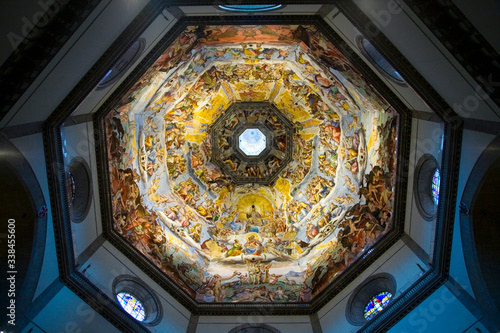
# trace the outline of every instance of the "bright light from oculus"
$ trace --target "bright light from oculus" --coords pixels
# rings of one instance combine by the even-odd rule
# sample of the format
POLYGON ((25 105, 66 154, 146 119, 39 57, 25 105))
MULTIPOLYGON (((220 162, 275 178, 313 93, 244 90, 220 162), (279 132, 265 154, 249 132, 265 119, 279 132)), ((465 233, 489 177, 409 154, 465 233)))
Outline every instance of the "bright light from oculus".
POLYGON ((258 156, 266 147, 266 142, 267 138, 259 129, 255 128, 247 128, 239 137, 239 148, 248 156, 258 156))
POLYGON ((145 319, 145 311, 142 303, 129 293, 122 292, 116 295, 116 296, 120 304, 124 310, 128 313, 135 319, 141 322, 145 319))

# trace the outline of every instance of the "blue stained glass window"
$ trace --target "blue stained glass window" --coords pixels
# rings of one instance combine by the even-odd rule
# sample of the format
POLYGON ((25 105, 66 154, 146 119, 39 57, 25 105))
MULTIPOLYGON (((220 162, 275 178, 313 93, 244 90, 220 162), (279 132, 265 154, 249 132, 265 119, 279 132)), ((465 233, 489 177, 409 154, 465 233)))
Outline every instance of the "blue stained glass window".
POLYGON ((436 169, 433 175, 432 182, 432 194, 435 205, 438 205, 439 200, 440 180, 440 174, 439 169, 436 169))
POLYGON ((266 147, 266 141, 267 141, 266 137, 259 129, 255 128, 247 128, 239 137, 239 148, 248 156, 258 156, 266 147))
POLYGON ((388 292, 381 292, 372 298, 368 304, 366 306, 364 312, 364 316, 366 320, 370 320, 376 315, 382 311, 387 305, 392 297, 392 294, 388 292))
POLYGON ((277 4, 271 4, 269 5, 219 5, 219 8, 223 9, 223 10, 239 12, 260 12, 273 10, 281 8, 282 6, 281 4, 275 5, 277 4))
POLYGON ((142 303, 133 296, 124 292, 117 294, 116 296, 120 304, 124 310, 137 320, 142 322, 145 318, 145 311, 142 303))

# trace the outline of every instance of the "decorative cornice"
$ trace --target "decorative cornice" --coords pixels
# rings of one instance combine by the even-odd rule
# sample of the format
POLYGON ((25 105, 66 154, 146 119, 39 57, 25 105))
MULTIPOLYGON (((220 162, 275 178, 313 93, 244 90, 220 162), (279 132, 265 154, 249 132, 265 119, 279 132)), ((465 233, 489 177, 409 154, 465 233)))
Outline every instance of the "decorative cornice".
POLYGON ((144 31, 151 23, 164 9, 163 4, 156 1, 148 4, 124 31, 86 75, 82 79, 71 92, 60 104, 43 125, 43 135, 48 182, 52 216, 54 223, 55 242, 59 272, 61 282, 122 332, 148 332, 145 328, 120 308, 118 304, 99 289, 76 269, 71 230, 71 224, 66 192, 65 172, 60 131, 63 123, 79 105, 92 91, 105 74, 107 70, 119 56, 125 52, 128 48, 144 31))
POLYGON ((425 273, 422 277, 390 303, 386 309, 362 327, 359 332, 378 332, 387 330, 394 325, 429 296, 447 280, 451 254, 451 247, 460 161, 461 144, 463 125, 463 121, 387 38, 360 9, 356 4, 346 1, 335 1, 338 8, 349 20, 391 64, 412 88, 431 108, 442 120, 445 126, 444 133, 445 137, 441 165, 441 190, 435 232, 431 269, 425 273))
MULTIPOLYGON (((94 118, 97 151, 99 163, 99 187, 105 189, 107 168, 102 162, 105 157, 105 144, 103 128, 99 124, 103 116, 132 85, 171 42, 175 36, 189 24, 240 24, 247 22, 254 24, 313 24, 329 37, 400 114, 398 152, 400 159, 398 163, 396 201, 394 220, 398 222, 392 231, 382 239, 376 249, 356 266, 349 269, 311 304, 283 306, 260 304, 253 306, 244 305, 231 307, 208 304, 189 304, 177 287, 172 287, 164 275, 147 266, 135 249, 129 248, 110 228, 105 229, 106 238, 142 268, 160 285, 170 292, 195 314, 227 314, 238 315, 255 313, 279 315, 309 314, 314 313, 322 307, 397 241, 402 235, 405 215, 408 160, 410 144, 411 114, 397 97, 320 17, 269 15, 265 16, 199 17, 181 20, 141 63, 103 105, 94 118)), ((104 75, 113 61, 129 47, 146 27, 160 13, 159 6, 153 8, 149 7, 149 12, 140 17, 136 25, 128 28, 60 105, 44 125, 44 138, 51 199, 55 224, 56 243, 61 279, 67 286, 120 329, 131 322, 129 318, 122 318, 122 312, 100 301, 109 299, 76 270, 71 256, 72 250, 69 217, 64 200, 65 184, 59 182, 64 166, 60 157, 61 147, 59 132, 61 124, 91 91, 104 75)), ((394 63, 405 79, 446 122, 445 156, 455 156, 443 167, 443 178, 450 179, 443 182, 443 200, 451 207, 455 202, 461 129, 461 122, 441 98, 383 35, 371 41, 378 49, 384 49, 388 59, 394 63)), ((389 327, 413 308, 435 290, 445 279, 448 268, 452 218, 454 209, 440 209, 436 239, 434 269, 426 274, 406 293, 392 303, 388 309, 362 329, 377 330, 389 327), (440 249, 439 245, 445 245, 445 250, 440 249), (383 322, 381 318, 390 319, 383 322)), ((105 191, 100 193, 104 223, 109 225, 109 210, 105 209, 110 194, 105 191)), ((355 16, 347 15, 358 27, 369 20, 358 12, 355 16)), ((338 4, 345 13, 349 13, 348 2, 345 6, 338 4)))

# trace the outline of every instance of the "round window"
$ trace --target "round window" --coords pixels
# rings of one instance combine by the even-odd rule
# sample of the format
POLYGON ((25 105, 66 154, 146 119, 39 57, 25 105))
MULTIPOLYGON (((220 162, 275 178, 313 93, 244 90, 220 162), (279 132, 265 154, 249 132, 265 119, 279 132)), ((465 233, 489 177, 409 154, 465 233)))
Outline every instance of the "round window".
POLYGON ((223 10, 235 12, 261 12, 275 10, 283 7, 283 5, 279 4, 278 5, 274 4, 271 4, 267 5, 218 5, 219 8, 223 10))
POLYGON ((149 326, 157 325, 162 319, 162 309, 160 301, 155 292, 141 280, 133 276, 125 275, 121 275, 114 280, 113 287, 113 292, 120 306, 132 317, 143 324, 149 326))
POLYGON ((85 160, 82 158, 78 157, 72 160, 66 173, 66 191, 70 216, 71 220, 76 223, 84 221, 89 211, 91 205, 92 199, 91 174, 89 167, 85 160))
POLYGON ((367 39, 361 36, 358 36, 357 41, 358 47, 364 55, 382 74, 394 82, 402 85, 406 84, 404 80, 399 73, 387 60, 367 39))
POLYGON ((102 89, 107 87, 116 82, 130 67, 140 56, 144 50, 145 46, 145 40, 141 38, 133 43, 131 47, 121 56, 107 72, 106 74, 97 85, 97 89, 102 89))
POLYGON ((415 168, 414 185, 414 197, 417 208, 420 214, 425 220, 430 221, 436 217, 439 200, 439 196, 441 177, 437 160, 431 154, 424 154, 419 160, 415 168))
POLYGON ((378 273, 369 277, 354 290, 349 299, 346 308, 346 318, 350 324, 360 326, 365 325, 368 321, 372 319, 386 307, 396 293, 396 281, 392 275, 385 273, 378 273))
POLYGON ((433 175, 432 184, 432 194, 435 205, 438 205, 439 201, 440 180, 440 173, 438 168, 437 167, 433 175))
POLYGON ((364 316, 366 320, 370 320, 384 309, 390 301, 392 297, 392 294, 386 291, 384 291, 374 296, 366 306, 364 310, 364 316))
POLYGON ((75 198, 75 182, 74 177, 69 170, 67 176, 66 181, 67 191, 68 207, 71 207, 75 198))
POLYGON ((135 319, 141 322, 145 319, 146 315, 144 308, 141 302, 137 298, 132 295, 125 292, 122 292, 116 295, 118 301, 124 310, 128 313, 135 319))

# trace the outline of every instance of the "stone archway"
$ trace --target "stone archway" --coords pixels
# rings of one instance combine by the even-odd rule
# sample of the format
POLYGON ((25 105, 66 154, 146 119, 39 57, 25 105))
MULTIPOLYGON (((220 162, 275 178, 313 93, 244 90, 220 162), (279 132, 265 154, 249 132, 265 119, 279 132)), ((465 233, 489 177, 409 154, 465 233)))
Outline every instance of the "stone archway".
MULTIPOLYGON (((42 268, 46 237, 47 217, 47 209, 44 196, 36 176, 27 160, 11 142, 4 138, 0 137, 0 179, 2 186, 0 193, 0 200, 3 204, 0 212, 2 229, 0 229, 2 253, 1 267, 2 271, 15 277, 15 297, 2 297, 1 305, 4 310, 10 303, 10 299, 15 299, 16 313, 16 322, 22 318, 25 311, 33 300, 42 268), (11 258, 7 256, 9 248, 15 257, 11 258), (13 258, 14 261, 7 261, 13 258)), ((11 283, 6 279, 2 279, 0 289, 7 292, 11 289, 11 283)), ((0 326, 4 327, 4 323, 9 320, 9 316, 3 316, 0 326)))
POLYGON ((498 201, 500 194, 500 156, 498 152, 500 148, 500 135, 488 145, 477 161, 467 181, 462 197, 460 208, 460 222, 462 243, 467 271, 470 279, 477 302, 488 318, 494 320, 496 326, 500 325, 500 290, 498 286, 498 277, 500 273, 500 244, 497 239, 500 232, 500 224, 499 220, 500 208, 498 201))

